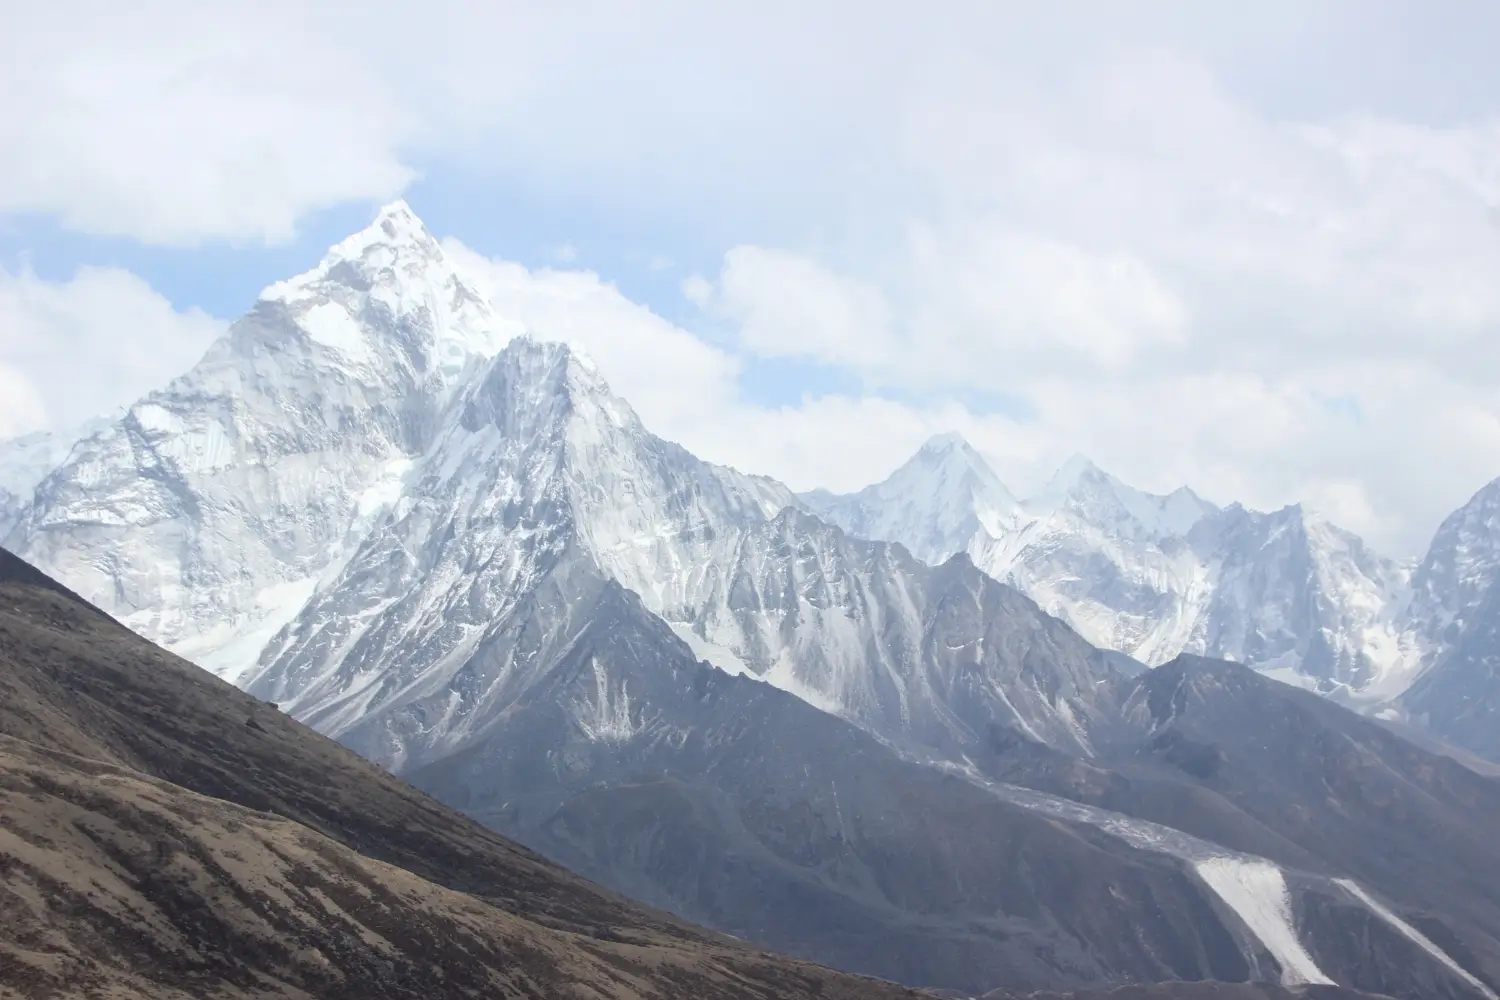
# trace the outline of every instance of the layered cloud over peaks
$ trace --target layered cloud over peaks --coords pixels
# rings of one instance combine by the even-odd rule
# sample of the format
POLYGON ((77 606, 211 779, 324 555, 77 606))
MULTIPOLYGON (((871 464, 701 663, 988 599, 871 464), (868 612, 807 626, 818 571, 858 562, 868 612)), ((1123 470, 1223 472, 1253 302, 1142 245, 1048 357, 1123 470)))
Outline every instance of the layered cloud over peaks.
MULTIPOLYGON (((1483 374, 1500 364, 1495 96, 1424 75, 1393 96, 1380 87, 1392 51, 1375 43, 1428 44, 1414 25, 1394 28, 1390 12, 1361 14, 1369 49, 1334 45, 1347 26, 1295 18, 1320 60, 1284 49, 1288 11, 1261 7, 1233 16, 1054 14, 1024 19, 976 5, 937 25, 880 5, 863 9, 718 6, 687 17, 665 5, 598 15, 586 26, 517 8, 416 13, 376 5, 365 18, 332 18, 326 10, 153 7, 126 21, 49 7, 4 36, 3 93, 29 96, 0 120, 15 156, 0 169, 0 211, 40 214, 63 229, 174 244, 283 241, 319 208, 410 192, 453 213, 443 234, 498 260, 478 261, 506 317, 585 344, 655 425, 715 459, 772 471, 799 488, 857 489, 937 430, 960 426, 1018 487, 1033 488, 1075 449, 1156 490, 1191 481, 1209 497, 1272 508, 1310 497, 1393 552, 1415 555, 1443 514, 1500 468, 1500 417, 1483 374), (685 288, 686 298, 633 301, 614 286, 630 254, 689 262, 661 286, 685 288), (740 384, 766 370, 776 383, 773 407, 746 396, 740 384), (1319 90, 1334 75, 1364 81, 1378 100, 1319 90), (1266 80, 1266 65, 1294 66, 1296 76, 1266 80), (1324 98, 1287 104, 1285 90, 1324 98), (465 32, 435 30, 457 16, 465 32)), ((27 368, 6 367, 13 431, 33 428, 56 404, 27 368)))

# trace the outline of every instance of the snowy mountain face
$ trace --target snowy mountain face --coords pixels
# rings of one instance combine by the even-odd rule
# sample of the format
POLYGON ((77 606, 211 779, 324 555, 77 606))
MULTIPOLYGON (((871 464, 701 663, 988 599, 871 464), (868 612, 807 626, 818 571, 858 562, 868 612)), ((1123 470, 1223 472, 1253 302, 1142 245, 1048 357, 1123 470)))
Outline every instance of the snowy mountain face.
POLYGON ((1400 710, 1417 722, 1450 741, 1490 759, 1500 760, 1500 652, 1500 479, 1482 488, 1468 503, 1445 520, 1412 577, 1412 593, 1406 615, 1407 632, 1416 637, 1423 652, 1425 671, 1399 702, 1400 710))
POLYGON ((61 431, 41 431, 0 442, 0 542, 4 542, 9 534, 22 519, 31 503, 37 485, 65 461, 74 443, 103 429, 123 414, 89 420, 80 426, 61 431))
MULTIPOLYGON (((1114 676, 1101 655, 1023 597, 988 580, 964 559, 931 569, 892 546, 852 538, 800 510, 785 488, 701 461, 649 433, 586 360, 563 346, 514 340, 453 398, 431 449, 409 470, 403 494, 294 620, 267 647, 248 688, 392 767, 415 767, 455 751, 494 725, 559 663, 588 621, 578 587, 591 594, 603 579, 630 589, 696 653, 731 673, 755 676, 888 739, 956 752, 981 740, 989 725, 1008 726, 1040 740, 1084 752, 1103 697, 1097 684, 1114 676)), ((605 679, 599 697, 628 705, 624 679, 605 679)))
POLYGON ((1443 764, 1336 707, 1243 670, 1178 665, 1129 679, 1067 623, 1155 661, 1191 644, 1272 665, 1293 657, 1299 677, 1357 678, 1372 643, 1359 632, 1368 594, 1391 568, 1353 539, 1295 508, 1269 515, 1212 507, 1186 491, 1154 498, 1075 460, 1038 498, 1020 504, 959 438, 937 439, 892 481, 851 498, 794 496, 780 484, 707 463, 652 434, 577 351, 521 336, 474 293, 405 206, 393 205, 304 276, 273 286, 194 370, 75 445, 34 488, 9 543, 112 613, 460 807, 620 890, 742 936, 846 967, 973 994, 1002 983, 1071 988, 1180 977, 1354 983, 1403 997, 1486 997, 1500 976, 1500 918, 1487 882, 1470 894, 1463 877, 1483 866, 1500 795, 1442 772, 1443 764), (1408 857, 1423 839, 1441 846, 1430 858, 1408 857), (1434 826, 1405 823, 1420 802, 1434 826))
POLYGON ((1297 505, 1264 515, 1234 504, 1196 526, 1188 539, 1212 570, 1213 593, 1200 620, 1202 628, 1183 651, 1246 663, 1282 680, 1363 705, 1378 704, 1409 685, 1418 660, 1394 615, 1405 589, 1405 568, 1373 552, 1361 539, 1297 505))
POLYGON ((63 458, 56 453, 62 449, 58 437, 48 432, 40 432, 0 442, 0 541, 4 540, 22 517, 35 487, 63 458))
MULTIPOLYGON (((406 767, 454 751, 493 724, 559 662, 587 624, 585 594, 610 581, 633 592, 700 656, 729 671, 754 675, 892 741, 960 752, 998 725, 1083 753, 1114 674, 1099 651, 965 562, 932 569, 884 543, 852 539, 805 512, 783 485, 710 464, 651 434, 586 359, 566 347, 518 337, 453 269, 421 223, 400 203, 385 209, 371 227, 334 247, 314 271, 271 287, 194 369, 82 442, 41 483, 10 544, 138 632, 261 694, 389 766, 406 767)), ((996 485, 958 454, 937 458, 977 495, 996 485)))
POLYGON ((811 508, 853 533, 900 542, 924 560, 937 561, 963 551, 985 572, 1018 588, 1095 644, 1155 665, 1187 652, 1248 662, 1293 683, 1371 700, 1389 697, 1410 681, 1411 654, 1389 612, 1404 583, 1403 568, 1371 552, 1358 538, 1295 506, 1266 515, 1235 506, 1220 510, 1184 488, 1164 497, 1138 492, 1079 457, 1069 461, 1037 497, 1017 503, 973 449, 949 436, 933 440, 885 482, 844 498, 815 493, 802 497, 811 508))
POLYGON ((996 536, 1013 530, 1024 516, 1022 508, 981 457, 959 434, 935 436, 906 464, 884 482, 843 498, 822 490, 801 496, 807 508, 858 537, 901 541, 918 559, 936 564, 961 551, 980 530, 996 536))
POLYGON ((1425 556, 1412 573, 1410 603, 1405 612, 1406 627, 1425 638, 1435 657, 1456 644, 1474 620, 1474 612, 1484 601, 1500 575, 1500 479, 1482 488, 1463 506, 1447 518, 1439 528, 1425 556))
POLYGON ((296 612, 395 495, 412 459, 427 449, 454 386, 476 359, 497 350, 511 332, 447 265, 437 244, 403 203, 388 207, 371 227, 334 247, 314 271, 271 287, 190 372, 132 406, 120 420, 77 443, 66 460, 37 486, 32 507, 8 539, 12 548, 51 571, 138 632, 229 677, 254 660, 267 639, 296 612))
POLYGON ((452 749, 487 724, 556 664, 587 620, 575 587, 597 588, 606 578, 590 555, 595 545, 622 566, 679 565, 684 543, 650 520, 660 504, 703 533, 712 532, 712 515, 762 518, 782 497, 766 483, 701 463, 691 465, 670 496, 627 487, 627 480, 645 485, 684 456, 679 449, 647 437, 613 469, 600 467, 600 448, 612 438, 642 433, 634 413, 610 395, 593 367, 564 347, 521 339, 483 366, 450 402, 431 446, 412 467, 390 510, 264 653, 249 687, 336 736, 385 716, 420 719, 415 736, 396 727, 377 744, 354 743, 389 764, 425 759, 452 749), (625 505, 601 516, 605 488, 618 488, 625 505))
POLYGON ((46 431, 31 434, 0 442, 0 540, 3 540, 29 502, 36 485, 65 458, 67 449, 71 447, 72 439, 46 431))

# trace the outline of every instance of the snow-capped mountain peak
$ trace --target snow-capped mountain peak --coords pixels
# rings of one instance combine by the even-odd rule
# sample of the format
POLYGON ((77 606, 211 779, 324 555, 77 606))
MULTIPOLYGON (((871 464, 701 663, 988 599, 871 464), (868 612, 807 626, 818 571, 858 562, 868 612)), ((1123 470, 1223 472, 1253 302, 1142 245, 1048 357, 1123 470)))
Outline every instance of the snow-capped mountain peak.
POLYGON ((933 434, 923 443, 918 452, 918 456, 932 456, 961 455, 969 462, 983 466, 983 460, 969 442, 959 432, 950 431, 933 434))
POLYGON ((1477 606, 1500 573, 1500 478, 1479 489, 1465 505, 1446 518, 1440 526, 1428 551, 1412 573, 1411 625, 1427 634, 1437 645, 1452 640, 1455 635, 1448 634, 1463 610, 1477 606))
POLYGON ((1442 736, 1491 759, 1500 760, 1500 740, 1494 720, 1500 712, 1500 479, 1480 488, 1467 503, 1445 519, 1412 576, 1411 600, 1404 619, 1421 652, 1423 672, 1401 699, 1400 712, 1442 736))
POLYGON ((383 254, 391 258, 398 257, 438 259, 442 256, 441 245, 404 200, 397 199, 380 208, 369 225, 331 245, 315 268, 273 284, 263 293, 263 297, 276 297, 317 277, 324 277, 342 263, 362 261, 372 253, 383 254))
POLYGON ((882 482, 843 498, 819 490, 801 496, 806 507, 828 518, 856 536, 901 542, 922 560, 935 564, 962 550, 976 531, 1000 532, 1013 528, 1022 514, 1021 506, 978 451, 956 432, 932 436, 917 453, 882 482))
POLYGON ((296 301, 329 279, 359 285, 386 269, 389 279, 400 279, 425 266, 442 267, 444 254, 440 244, 402 200, 383 206, 371 224, 330 247, 316 266, 308 271, 272 284, 261 293, 260 299, 296 301))
POLYGON ((1074 453, 1060 466, 1047 483, 1030 501, 1039 504, 1058 504, 1081 490, 1100 485, 1113 485, 1115 480, 1088 457, 1080 453, 1074 453))
POLYGON ((498 317, 486 299, 460 277, 440 246, 409 208, 400 202, 384 207, 371 225, 333 247, 314 269, 268 288, 247 315, 233 324, 192 370, 131 406, 121 419, 78 443, 39 490, 34 505, 10 537, 13 547, 72 581, 78 590, 148 637, 231 677, 254 660, 265 641, 297 611, 322 579, 336 572, 359 539, 400 494, 407 475, 431 446, 455 390, 522 329, 498 317))
POLYGON ((1016 501, 979 452, 956 431, 930 437, 914 457, 890 477, 897 482, 909 481, 912 486, 920 479, 933 486, 944 486, 964 491, 978 501, 1010 507, 1016 506, 1016 501))
POLYGON ((1075 454, 1066 461, 1043 489, 1025 502, 1025 509, 1035 517, 1045 517, 1065 509, 1096 525, 1122 533, 1152 537, 1180 537, 1186 535, 1193 525, 1216 509, 1184 486, 1167 495, 1149 494, 1127 485, 1081 454, 1075 454))
POLYGON ((964 452, 957 442, 940 439, 929 444, 889 480, 847 497, 805 494, 807 504, 852 533, 900 542, 932 564, 962 550, 984 572, 1021 590, 1096 644, 1156 665, 1185 652, 1236 659, 1273 671, 1282 679, 1331 692, 1365 690, 1370 698, 1385 697, 1410 681, 1412 656, 1388 613, 1406 580, 1404 568, 1372 552, 1356 537, 1297 507, 1263 515, 1236 504, 1221 510, 1184 487, 1162 496, 1134 489, 1080 454, 1069 459, 1037 495, 1012 508, 1009 518, 983 518, 981 495, 962 477, 931 474, 964 452))
POLYGON ((650 433, 584 357, 568 346, 522 336, 469 376, 450 402, 432 446, 403 476, 398 499, 263 652, 248 687, 383 760, 407 763, 450 751, 494 723, 505 706, 534 689, 569 650, 580 621, 578 589, 603 579, 629 590, 698 654, 731 673, 749 674, 892 738, 972 742, 990 720, 1019 727, 1037 737, 1087 748, 1097 680, 1110 672, 1096 652, 1020 596, 986 580, 967 562, 931 571, 897 547, 851 538, 806 512, 782 485, 707 463, 650 433), (1022 655, 1041 643, 1057 650, 1056 662, 1041 671, 1022 655))
POLYGON ((370 342, 403 327, 407 334, 403 348, 425 357, 449 379, 473 360, 493 356, 524 327, 497 316, 484 296, 459 275, 437 240, 402 200, 383 207, 371 225, 334 245, 315 268, 293 278, 269 286, 261 295, 262 306, 286 308, 311 340, 351 364, 373 364, 380 349, 370 342))
MULTIPOLYGON (((901 467, 883 484, 887 493, 915 498, 929 492, 946 503, 957 501, 967 504, 981 523, 1011 523, 1018 514, 1021 506, 979 452, 958 433, 947 433, 931 437, 910 461, 901 467)), ((946 513, 952 516, 957 509, 951 508, 946 513)))

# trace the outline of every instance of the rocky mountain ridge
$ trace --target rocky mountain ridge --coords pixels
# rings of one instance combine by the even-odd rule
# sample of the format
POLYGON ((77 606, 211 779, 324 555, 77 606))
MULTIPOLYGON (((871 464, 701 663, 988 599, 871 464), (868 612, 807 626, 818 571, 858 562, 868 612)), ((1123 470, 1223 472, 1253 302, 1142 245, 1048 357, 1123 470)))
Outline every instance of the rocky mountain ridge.
POLYGON ((779 484, 705 462, 652 434, 577 350, 531 338, 493 315, 405 206, 392 206, 307 275, 273 287, 194 370, 85 441, 37 485, 8 542, 105 610, 497 829, 622 892, 778 950, 914 984, 977 993, 996 987, 1086 988, 1169 979, 1264 979, 1381 990, 1403 997, 1491 997, 1500 966, 1500 919, 1457 872, 1485 867, 1481 831, 1500 814, 1487 784, 1331 704, 1229 665, 1174 659, 1141 677, 1020 591, 981 571, 992 550, 940 552, 965 532, 1052 555, 1029 586, 1108 608, 1210 560, 1220 650, 1294 656, 1351 686, 1363 668, 1344 640, 1363 605, 1325 601, 1333 578, 1364 594, 1386 570, 1354 540, 1295 511, 1282 518, 1210 506, 1187 492, 1151 498, 1076 462, 1036 501, 1016 502, 959 439, 936 441, 904 484, 860 501, 860 522, 843 530, 838 497, 796 497, 779 484), (1413 858, 1406 830, 1416 812, 1437 817, 1424 833, 1440 855, 1413 858), (920 532, 913 547, 859 536, 889 530, 920 532), (924 505, 881 506, 924 488, 924 505), (1366 847, 1352 839, 1346 817, 1358 816, 1366 847))
POLYGON ((928 562, 965 551, 983 571, 1031 596, 1093 643, 1155 666, 1185 652, 1248 663, 1278 679, 1317 691, 1364 710, 1387 710, 1445 651, 1440 635, 1464 605, 1478 598, 1473 571, 1467 589, 1441 567, 1443 546, 1466 553, 1477 543, 1445 543, 1442 531, 1428 557, 1415 569, 1382 556, 1357 537, 1298 504, 1265 514, 1234 504, 1220 509, 1184 488, 1162 497, 1135 490, 1079 456, 1069 461, 1035 499, 1015 500, 978 452, 956 435, 940 435, 881 483, 845 497, 817 491, 801 497, 811 510, 853 532, 899 542, 928 562))

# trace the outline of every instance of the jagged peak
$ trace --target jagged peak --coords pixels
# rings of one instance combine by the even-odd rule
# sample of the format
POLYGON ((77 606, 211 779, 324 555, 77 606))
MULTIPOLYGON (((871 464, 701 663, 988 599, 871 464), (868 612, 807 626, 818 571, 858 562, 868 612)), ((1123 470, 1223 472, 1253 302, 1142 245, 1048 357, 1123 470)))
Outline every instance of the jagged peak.
POLYGON ((1078 492, 1082 487, 1102 482, 1112 484, 1119 482, 1085 455, 1075 452, 1061 465, 1034 500, 1041 503, 1061 501, 1078 492))
POLYGON ((1208 501, 1205 500, 1189 487, 1184 485, 1176 488, 1166 495, 1166 499, 1173 500, 1179 499, 1211 506, 1208 501))
POLYGON ((376 217, 376 224, 378 225, 388 220, 393 220, 400 224, 414 224, 425 229, 425 226, 403 198, 396 198, 382 206, 378 211, 376 217))
POLYGON ((533 359, 540 364, 561 366, 584 381, 593 389, 612 395, 610 387, 600 372, 597 365, 586 350, 570 342, 540 338, 529 332, 523 332, 512 338, 499 354, 512 358, 533 359))
POLYGON ((929 455, 968 454, 977 454, 965 437, 957 431, 950 431, 936 434, 926 440, 919 450, 919 454, 929 455))
POLYGON ((380 208, 371 224, 333 245, 315 268, 264 289, 261 300, 289 309, 311 338, 356 362, 370 360, 369 346, 404 324, 372 323, 365 318, 367 305, 373 301, 393 316, 415 320, 407 326, 421 343, 408 344, 428 353, 447 379, 456 378, 470 362, 495 356, 512 338, 525 331, 523 324, 498 316, 487 297, 448 258, 439 242, 405 201, 396 200, 380 208))
POLYGON ((602 420, 620 427, 641 427, 639 419, 627 402, 615 395, 604 377, 587 353, 576 346, 565 342, 537 338, 527 332, 514 337, 489 361, 467 390, 470 400, 489 396, 489 405, 516 412, 525 409, 550 408, 549 403, 563 403, 568 411, 592 421, 602 420))
POLYGON ((946 485, 950 488, 962 484, 966 489, 983 493, 992 502, 1008 507, 1015 504, 1014 498, 982 455, 960 433, 951 431, 931 436, 920 448, 917 453, 882 483, 870 489, 883 491, 899 490, 914 484, 922 487, 946 485), (935 475, 943 482, 934 481, 935 475))
POLYGON ((1139 523, 1141 529, 1152 535, 1184 535, 1196 522, 1216 508, 1185 487, 1181 487, 1166 495, 1146 493, 1128 485, 1103 469, 1085 455, 1075 453, 1063 464, 1040 492, 1024 504, 1033 515, 1044 516, 1064 508, 1085 512, 1089 517, 1110 516, 1106 512, 1120 510, 1139 523))
POLYGON ((360 257, 371 247, 382 246, 397 249, 420 248, 421 252, 442 255, 441 247, 422 221, 404 200, 398 199, 381 207, 370 225, 342 240, 331 248, 326 257, 340 259, 352 259, 360 257))
POLYGON ((1456 525, 1477 515, 1489 516, 1495 508, 1500 508, 1500 477, 1480 487, 1463 505, 1449 515, 1444 522, 1445 527, 1449 523, 1456 525))
POLYGON ((970 469, 983 478, 999 483, 998 477, 980 452, 960 432, 950 431, 933 435, 927 439, 907 464, 928 466, 949 464, 970 469))
POLYGON ((1363 544, 1363 539, 1336 523, 1326 511, 1321 508, 1300 501, 1288 504, 1269 515, 1275 519, 1294 526, 1299 526, 1304 531, 1324 534, 1331 533, 1342 538, 1356 540, 1363 544))
POLYGON ((1061 465, 1040 491, 1025 501, 1024 506, 1033 513, 1039 515, 1099 499, 1112 497, 1122 504, 1135 491, 1106 472, 1089 458, 1081 453, 1074 453, 1061 465))
POLYGON ((398 199, 381 207, 369 225, 337 242, 327 250, 317 266, 292 278, 275 283, 262 292, 262 298, 288 300, 297 298, 331 277, 341 265, 353 263, 366 272, 400 268, 437 269, 442 271, 444 278, 462 283, 446 258, 441 245, 406 202, 398 199))

